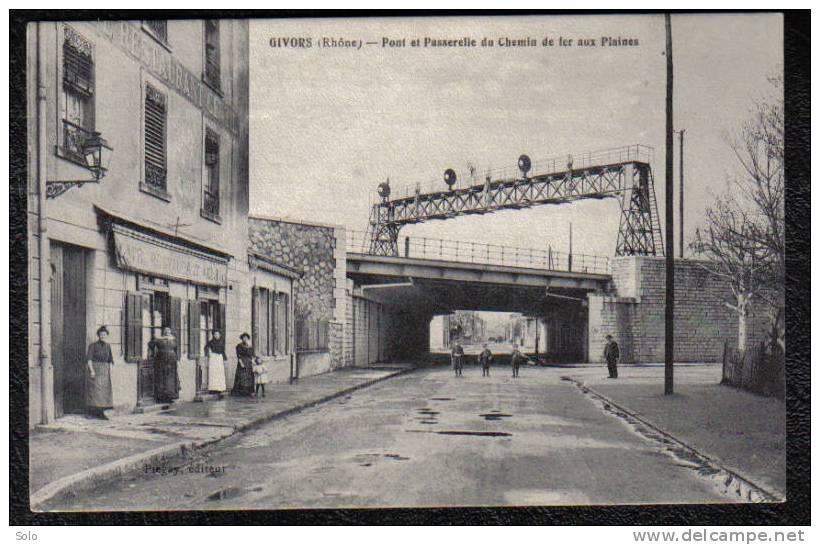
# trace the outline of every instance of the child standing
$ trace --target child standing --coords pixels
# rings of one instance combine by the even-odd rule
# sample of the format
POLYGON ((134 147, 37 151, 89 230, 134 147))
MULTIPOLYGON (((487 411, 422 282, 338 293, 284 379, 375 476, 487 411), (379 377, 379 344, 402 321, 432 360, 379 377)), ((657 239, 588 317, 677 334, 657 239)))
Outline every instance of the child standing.
POLYGON ((268 382, 267 368, 260 358, 255 358, 253 369, 256 397, 258 398, 261 389, 261 396, 265 398, 265 386, 268 382))

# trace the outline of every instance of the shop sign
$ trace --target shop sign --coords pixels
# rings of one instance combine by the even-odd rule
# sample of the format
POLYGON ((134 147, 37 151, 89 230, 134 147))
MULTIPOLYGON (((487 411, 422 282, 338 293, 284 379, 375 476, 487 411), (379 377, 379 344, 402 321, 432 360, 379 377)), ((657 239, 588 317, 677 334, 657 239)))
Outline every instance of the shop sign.
POLYGON ((221 286, 226 284, 227 278, 227 267, 224 261, 214 260, 189 252, 182 248, 176 249, 164 244, 157 244, 142 238, 136 238, 115 230, 114 235, 117 262, 119 267, 149 275, 209 285, 221 286))

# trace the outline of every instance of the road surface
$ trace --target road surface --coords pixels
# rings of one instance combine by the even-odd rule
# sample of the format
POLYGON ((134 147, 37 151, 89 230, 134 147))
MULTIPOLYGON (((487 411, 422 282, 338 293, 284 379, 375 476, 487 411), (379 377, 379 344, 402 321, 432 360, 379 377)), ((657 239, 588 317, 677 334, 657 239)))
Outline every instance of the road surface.
POLYGON ((565 370, 524 366, 518 379, 510 378, 510 367, 493 367, 491 378, 483 378, 479 368, 467 367, 463 378, 456 378, 448 368, 440 367, 416 371, 233 437, 183 465, 148 468, 146 473, 103 486, 47 509, 89 510, 297 508, 618 504, 727 502, 708 484, 636 435, 616 418, 603 412, 570 383, 559 379, 565 370))

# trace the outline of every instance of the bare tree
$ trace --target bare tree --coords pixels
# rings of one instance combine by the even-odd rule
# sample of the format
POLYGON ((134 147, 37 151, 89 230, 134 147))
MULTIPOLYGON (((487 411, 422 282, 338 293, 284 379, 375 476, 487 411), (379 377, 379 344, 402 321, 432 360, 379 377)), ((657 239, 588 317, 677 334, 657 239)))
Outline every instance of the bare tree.
POLYGON ((745 350, 747 338, 747 320, 753 300, 759 300, 768 307, 772 322, 771 337, 774 344, 785 351, 784 318, 785 257, 783 111, 782 78, 770 78, 773 90, 772 97, 757 103, 751 115, 741 126, 732 148, 740 166, 740 175, 730 181, 730 190, 706 210, 707 225, 702 233, 699 228, 691 247, 694 251, 712 262, 708 269, 711 273, 729 279, 735 301, 726 304, 738 314, 738 349, 745 350))

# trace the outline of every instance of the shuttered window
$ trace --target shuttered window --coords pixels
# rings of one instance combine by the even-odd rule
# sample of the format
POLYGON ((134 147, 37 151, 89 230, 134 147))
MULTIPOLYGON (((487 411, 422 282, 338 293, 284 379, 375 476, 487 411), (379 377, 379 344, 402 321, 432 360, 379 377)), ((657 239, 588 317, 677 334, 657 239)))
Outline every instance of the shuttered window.
POLYGON ((261 355, 282 355, 288 353, 290 347, 288 338, 289 332, 289 299, 288 294, 277 292, 264 288, 254 288, 252 320, 253 320, 254 346, 261 355))
POLYGON ((194 359, 200 356, 200 301, 194 300, 189 300, 187 305, 188 327, 188 359, 194 359))
POLYGON ((288 339, 289 335, 288 318, 288 313, 289 299, 287 294, 278 292, 276 300, 276 317, 275 324, 276 354, 286 354, 289 350, 289 344, 288 339))
POLYGON ((142 348, 142 319, 143 303, 144 299, 142 294, 128 292, 126 296, 125 323, 125 359, 129 362, 138 362, 143 359, 142 348))
POLYGON ((90 42, 68 26, 64 26, 64 37, 62 51, 62 94, 60 106, 62 116, 61 149, 65 157, 85 165, 84 144, 94 130, 94 67, 93 48, 90 42))
POLYGON ((205 142, 205 181, 203 190, 203 210, 213 216, 218 216, 220 209, 220 197, 219 193, 220 187, 219 171, 220 165, 220 150, 219 135, 210 129, 206 129, 205 142))
POLYGON ((167 20, 143 20, 143 25, 155 39, 164 44, 168 44, 167 20))
POLYGON ((91 96, 94 92, 94 64, 91 44, 74 30, 67 26, 64 29, 63 56, 63 79, 64 85, 70 87, 75 91, 91 96))
POLYGON ((145 183, 153 188, 165 191, 167 186, 167 143, 166 139, 167 133, 167 97, 150 84, 146 84, 145 89, 144 114, 145 170, 145 183))
POLYGON ((266 289, 261 289, 259 295, 259 301, 260 309, 258 331, 258 344, 255 348, 263 355, 271 355, 271 345, 270 308, 271 292, 266 289))
POLYGON ((259 347, 259 317, 261 309, 260 308, 260 288, 254 286, 252 289, 252 321, 251 342, 254 347, 259 347))
POLYGON ((220 61, 220 51, 219 20, 206 20, 204 23, 204 46, 205 50, 204 61, 204 73, 203 77, 206 83, 216 90, 221 90, 220 61))

